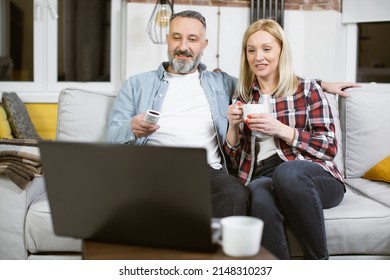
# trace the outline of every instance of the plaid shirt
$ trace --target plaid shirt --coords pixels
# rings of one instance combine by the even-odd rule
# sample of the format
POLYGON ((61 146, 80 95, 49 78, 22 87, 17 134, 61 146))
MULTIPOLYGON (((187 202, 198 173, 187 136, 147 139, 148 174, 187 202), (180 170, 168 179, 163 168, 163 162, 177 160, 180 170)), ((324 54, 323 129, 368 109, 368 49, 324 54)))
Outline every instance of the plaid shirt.
MULTIPOLYGON (((343 178, 338 170, 334 160, 337 150, 337 141, 335 137, 335 128, 332 113, 327 99, 319 85, 308 79, 300 79, 297 91, 294 95, 287 97, 271 98, 272 115, 281 122, 291 127, 295 127, 295 134, 293 142, 291 145, 276 137, 274 139, 278 154, 281 159, 285 161, 292 160, 308 160, 319 164, 327 171, 336 178, 343 182, 343 178)), ((225 142, 224 148, 230 167, 234 170, 241 181, 246 185, 250 182, 252 174, 256 164, 255 143, 255 137, 245 123, 240 123, 240 141, 238 147, 232 147, 225 142)), ((261 96, 258 84, 254 83, 252 91, 252 99, 249 103, 257 103, 261 96)), ((245 102, 238 97, 237 101, 245 102)))

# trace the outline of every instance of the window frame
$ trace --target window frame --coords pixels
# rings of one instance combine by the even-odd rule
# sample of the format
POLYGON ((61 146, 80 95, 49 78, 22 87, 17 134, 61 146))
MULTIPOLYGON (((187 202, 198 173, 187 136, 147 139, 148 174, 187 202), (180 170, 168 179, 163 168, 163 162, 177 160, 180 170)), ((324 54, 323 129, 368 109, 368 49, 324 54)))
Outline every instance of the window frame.
POLYGON ((123 83, 121 57, 125 57, 122 51, 123 49, 121 40, 122 36, 121 31, 124 1, 120 0, 111 0, 111 35, 110 42, 111 46, 110 53, 110 82, 59 82, 57 79, 58 67, 58 17, 56 17, 58 0, 34 0, 33 6, 34 22, 33 35, 34 39, 33 44, 34 49, 33 53, 34 61, 34 81, 29 82, 19 81, 0 82, 1 92, 14 91, 18 93, 22 101, 30 103, 54 103, 58 101, 59 92, 65 87, 84 88, 89 90, 113 92, 117 92, 123 83))

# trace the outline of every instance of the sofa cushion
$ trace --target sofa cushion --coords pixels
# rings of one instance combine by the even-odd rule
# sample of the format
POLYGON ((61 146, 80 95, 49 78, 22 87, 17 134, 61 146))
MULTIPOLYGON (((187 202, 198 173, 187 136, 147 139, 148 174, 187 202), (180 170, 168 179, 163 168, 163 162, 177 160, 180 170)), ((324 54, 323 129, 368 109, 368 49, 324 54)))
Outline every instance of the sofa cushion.
POLYGON ((382 204, 390 208, 390 184, 385 182, 374 181, 361 178, 355 178, 353 179, 346 179, 346 183, 350 189, 351 189, 355 192, 365 196, 382 204))
POLYGON ((351 191, 347 191, 343 200, 339 206, 329 209, 324 211, 329 253, 333 255, 344 254, 368 254, 388 255, 390 251, 390 241, 389 237, 390 227, 390 208, 383 205, 363 196, 351 191))
MULTIPOLYGON (((329 254, 333 256, 344 256, 349 255, 349 259, 353 255, 360 255, 367 259, 369 255, 381 255, 388 256, 390 251, 390 241, 389 237, 390 227, 390 208, 367 197, 363 194, 348 189, 342 202, 336 207, 324 210, 324 215, 329 254)), ((288 231, 289 238, 292 256, 302 258, 303 254, 294 236, 288 231)))
POLYGON ((389 156, 382 160, 374 166, 367 172, 363 175, 363 178, 366 179, 379 181, 383 181, 385 182, 390 183, 390 156, 389 156))
POLYGON ((343 141, 345 164, 344 171, 346 178, 359 178, 378 162, 390 154, 390 125, 390 114, 388 114, 390 101, 390 89, 387 90, 383 87, 372 85, 368 85, 360 88, 355 88, 348 91, 350 96, 346 98, 340 98, 340 118, 343 136, 343 141))
POLYGON ((57 140, 65 141, 84 142, 105 142, 108 117, 115 99, 115 95, 110 93, 102 92, 96 92, 87 90, 72 88, 64 88, 59 95, 58 108, 57 140))
POLYGON ((13 136, 20 139, 32 139, 39 140, 41 139, 37 133, 32 123, 24 104, 20 99, 15 92, 3 92, 2 97, 2 103, 4 108, 7 113, 8 118, 12 132, 13 136))

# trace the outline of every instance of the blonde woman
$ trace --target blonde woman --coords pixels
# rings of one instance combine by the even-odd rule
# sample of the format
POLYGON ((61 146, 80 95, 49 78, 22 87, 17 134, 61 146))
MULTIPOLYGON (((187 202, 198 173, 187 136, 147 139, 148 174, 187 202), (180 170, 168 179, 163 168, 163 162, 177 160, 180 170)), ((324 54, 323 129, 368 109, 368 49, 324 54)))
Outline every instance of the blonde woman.
POLYGON ((334 161, 337 149, 333 119, 329 104, 321 88, 314 80, 302 79, 294 74, 289 44, 282 28, 274 20, 267 19, 256 22, 249 26, 243 37, 240 75, 238 83, 237 102, 229 106, 227 113, 229 125, 224 149, 231 167, 239 178, 252 191, 251 214, 264 220, 263 245, 280 259, 290 259, 288 243, 285 231, 285 226, 289 227, 303 249, 305 259, 329 259, 323 215, 323 209, 337 206, 342 201, 345 190, 342 177, 334 161), (270 108, 269 113, 253 113, 244 122, 242 107, 246 103, 263 103, 270 108))

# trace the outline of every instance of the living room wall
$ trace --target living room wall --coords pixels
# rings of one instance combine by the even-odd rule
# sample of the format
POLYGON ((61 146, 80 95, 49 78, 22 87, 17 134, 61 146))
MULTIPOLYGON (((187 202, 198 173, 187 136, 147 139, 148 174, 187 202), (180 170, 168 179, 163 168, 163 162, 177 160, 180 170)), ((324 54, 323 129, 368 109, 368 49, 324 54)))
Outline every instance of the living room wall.
MULTIPOLYGON (((346 43, 345 28, 341 23, 340 0, 323 1, 319 0, 285 0, 285 15, 284 26, 292 47, 294 63, 297 74, 307 77, 314 77, 329 81, 338 81, 345 80, 345 47, 346 43)), ((250 8, 250 0, 230 0, 226 1, 210 0, 175 0, 175 11, 187 9, 197 9, 207 17, 209 44, 206 50, 203 59, 210 69, 220 68, 233 75, 238 76, 239 63, 242 35, 249 23, 250 8), (220 19, 221 24, 220 33, 220 46, 218 51, 217 45, 218 23, 218 8, 221 12, 220 19), (219 53, 219 61, 215 57, 219 53)), ((127 0, 124 23, 124 47, 123 56, 125 60, 124 79, 134 74, 157 68, 160 62, 166 59, 166 45, 154 45, 148 37, 146 30, 147 22, 157 0, 127 0)), ((57 104, 36 104, 26 104, 27 109, 40 136, 46 139, 55 139, 57 104)))
MULTIPOLYGON (((330 81, 341 81, 346 79, 345 68, 346 29, 341 22, 341 0, 326 1, 322 0, 285 0, 285 12, 284 27, 292 47, 295 70, 299 75, 307 77, 315 77, 330 81)), ((209 69, 220 68, 234 76, 238 76, 239 63, 242 35, 249 24, 250 12, 250 0, 215 1, 209 0, 175 0, 175 12, 187 9, 195 9, 201 12, 206 18, 208 26, 208 32, 209 44, 203 56, 203 62, 207 64, 209 69), (218 36, 218 10, 220 23, 219 48, 217 40, 218 36)), ((156 0, 128 0, 126 15, 126 44, 125 51, 126 61, 125 78, 131 75, 157 68, 160 62, 166 59, 166 45, 154 45, 148 37, 146 30, 147 23, 155 5, 156 0)))
MULTIPOLYGON (((340 10, 341 6, 341 0, 284 0, 286 10, 313 10, 317 9, 326 10, 340 10)), ((212 6, 217 6, 240 7, 250 7, 251 0, 173 0, 175 1, 169 0, 175 4, 193 5, 212 6)), ((150 3, 155 4, 157 0, 127 0, 127 2, 132 3, 150 3)))

